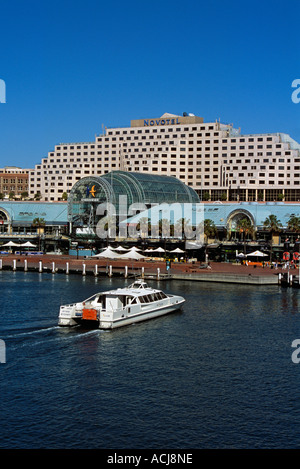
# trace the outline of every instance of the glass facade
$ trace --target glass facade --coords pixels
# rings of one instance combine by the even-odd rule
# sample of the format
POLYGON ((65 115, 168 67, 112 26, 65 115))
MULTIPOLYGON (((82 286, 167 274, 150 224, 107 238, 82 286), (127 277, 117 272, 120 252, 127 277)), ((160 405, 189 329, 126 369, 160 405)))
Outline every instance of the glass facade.
POLYGON ((135 203, 141 203, 149 207, 153 204, 168 203, 195 203, 199 202, 199 198, 197 194, 193 189, 174 177, 159 175, 130 172, 116 171, 100 176, 89 176, 78 181, 72 188, 68 201, 68 218, 73 227, 87 226, 94 227, 103 214, 97 214, 97 209, 99 204, 108 202, 114 205, 117 213, 119 213, 119 208, 120 196, 126 196, 127 207, 135 203))

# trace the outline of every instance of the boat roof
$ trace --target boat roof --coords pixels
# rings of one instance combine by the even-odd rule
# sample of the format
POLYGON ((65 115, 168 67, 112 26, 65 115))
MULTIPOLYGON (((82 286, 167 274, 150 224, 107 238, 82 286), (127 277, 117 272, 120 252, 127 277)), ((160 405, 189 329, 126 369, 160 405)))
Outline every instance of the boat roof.
POLYGON ((156 293, 161 291, 162 290, 158 290, 148 287, 140 289, 139 288, 133 289, 135 288, 119 288, 119 289, 102 292, 101 293, 101 294, 112 295, 129 295, 142 296, 146 294, 156 293))
POLYGON ((119 288, 115 290, 111 290, 103 292, 99 293, 101 294, 112 295, 128 295, 141 296, 153 293, 161 292, 161 290, 155 289, 152 288, 147 285, 147 283, 141 280, 137 280, 132 284, 127 287, 123 288, 119 288))

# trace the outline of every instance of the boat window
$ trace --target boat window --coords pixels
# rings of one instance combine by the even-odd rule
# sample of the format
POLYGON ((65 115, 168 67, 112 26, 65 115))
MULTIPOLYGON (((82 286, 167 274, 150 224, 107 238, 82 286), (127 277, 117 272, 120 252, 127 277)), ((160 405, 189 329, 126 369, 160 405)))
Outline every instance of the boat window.
POLYGON ((142 296, 139 297, 140 303, 145 303, 145 298, 142 296))
POLYGON ((137 298, 136 297, 132 299, 134 300, 131 301, 131 304, 137 304, 137 298))
POLYGON ((159 297, 159 299, 163 299, 168 297, 162 292, 158 292, 157 294, 159 297))
POLYGON ((154 296, 155 301, 161 300, 160 299, 160 297, 158 293, 155 293, 154 296))
POLYGON ((131 296, 126 296, 126 304, 129 305, 127 304, 132 304, 133 302, 134 299, 135 301, 135 297, 131 296))
POLYGON ((125 297, 126 299, 126 305, 130 304, 131 302, 132 297, 131 296, 127 296, 125 297))
POLYGON ((123 296, 118 296, 119 301, 121 302, 122 306, 125 306, 126 304, 126 297, 122 295, 123 296))
POLYGON ((100 303, 101 303, 102 308, 106 307, 105 306, 105 296, 103 295, 99 295, 97 302, 100 303))

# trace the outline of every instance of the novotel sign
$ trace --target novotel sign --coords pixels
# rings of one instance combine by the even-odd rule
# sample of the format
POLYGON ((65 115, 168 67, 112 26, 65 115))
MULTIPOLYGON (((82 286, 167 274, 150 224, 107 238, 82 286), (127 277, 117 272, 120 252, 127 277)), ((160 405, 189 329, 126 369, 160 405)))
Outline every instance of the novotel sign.
POLYGON ((165 119, 144 119, 144 126, 148 126, 163 125, 173 125, 180 124, 180 123, 178 118, 167 118, 165 119))

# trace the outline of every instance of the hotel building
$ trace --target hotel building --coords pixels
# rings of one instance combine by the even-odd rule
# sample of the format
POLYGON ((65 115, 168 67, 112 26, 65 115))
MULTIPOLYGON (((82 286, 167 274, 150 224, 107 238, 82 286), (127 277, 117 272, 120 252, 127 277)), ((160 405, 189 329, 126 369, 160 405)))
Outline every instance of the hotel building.
POLYGON ((61 201, 65 194, 69 194, 74 184, 83 177, 94 175, 100 176, 115 170, 128 171, 174 176, 192 188, 199 194, 200 200, 255 201, 273 201, 277 200, 300 201, 300 145, 288 135, 283 133, 255 134, 243 134, 231 124, 223 124, 218 121, 205 123, 202 117, 185 113, 181 116, 165 113, 161 117, 132 120, 130 127, 107 128, 103 135, 97 135, 94 142, 72 143, 63 143, 56 145, 53 151, 29 172, 29 196, 33 197, 39 192, 43 201, 61 201))

